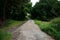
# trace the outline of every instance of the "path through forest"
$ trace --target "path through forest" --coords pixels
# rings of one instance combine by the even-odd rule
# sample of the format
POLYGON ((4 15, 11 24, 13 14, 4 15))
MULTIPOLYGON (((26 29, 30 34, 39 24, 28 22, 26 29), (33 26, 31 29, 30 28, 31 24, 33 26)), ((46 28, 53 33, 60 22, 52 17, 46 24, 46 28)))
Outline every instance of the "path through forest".
MULTIPOLYGON (((46 34, 47 34, 40 30, 39 27, 34 22, 33 20, 29 20, 14 32, 17 33, 18 35, 13 36, 14 39, 13 40, 54 40, 52 37, 46 34), (15 38, 15 36, 18 38, 15 38), (20 32, 18 33, 18 32, 20 32), (16 32, 17 31, 17 32, 16 32)), ((14 35, 14 34, 13 34, 14 35)))

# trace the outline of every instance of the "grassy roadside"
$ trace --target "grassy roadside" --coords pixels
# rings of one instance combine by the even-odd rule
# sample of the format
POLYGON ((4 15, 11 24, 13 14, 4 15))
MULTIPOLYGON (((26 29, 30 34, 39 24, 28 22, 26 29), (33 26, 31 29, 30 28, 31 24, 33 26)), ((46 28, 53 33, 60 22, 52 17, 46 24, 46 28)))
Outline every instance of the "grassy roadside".
POLYGON ((49 22, 44 22, 39 20, 35 20, 35 22, 39 27, 40 29, 50 35, 54 38, 56 39, 54 40, 60 40, 60 18, 56 18, 54 19, 49 22))
POLYGON ((0 40, 11 40, 12 35, 11 34, 10 32, 6 32, 6 30, 16 27, 19 25, 19 26, 26 22, 27 21, 22 21, 12 20, 8 20, 8 21, 7 25, 6 25, 1 28, 0 29, 0 40))
POLYGON ((35 20, 35 23, 40 27, 38 28, 44 29, 48 27, 50 22, 46 22, 38 20, 35 20))
POLYGON ((3 26, 2 25, 2 29, 1 27, 0 29, 6 30, 7 28, 7 30, 13 28, 13 27, 17 27, 19 24, 19 26, 26 22, 26 20, 22 21, 12 20, 8 20, 8 21, 7 25, 3 26))

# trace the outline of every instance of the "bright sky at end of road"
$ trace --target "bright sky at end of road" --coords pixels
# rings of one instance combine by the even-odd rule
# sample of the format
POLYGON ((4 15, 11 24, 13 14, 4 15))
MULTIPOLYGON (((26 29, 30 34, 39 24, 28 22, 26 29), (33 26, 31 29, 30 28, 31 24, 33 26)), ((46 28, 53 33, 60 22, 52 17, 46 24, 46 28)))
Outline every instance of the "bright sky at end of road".
POLYGON ((32 8, 36 3, 37 2, 39 2, 39 0, 31 0, 32 4, 32 8))

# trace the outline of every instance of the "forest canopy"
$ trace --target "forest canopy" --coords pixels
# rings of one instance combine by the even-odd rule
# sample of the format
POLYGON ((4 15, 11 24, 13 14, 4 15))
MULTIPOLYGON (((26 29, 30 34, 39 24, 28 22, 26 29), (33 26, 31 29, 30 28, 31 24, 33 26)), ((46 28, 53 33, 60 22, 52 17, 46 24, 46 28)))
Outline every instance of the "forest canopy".
POLYGON ((33 19, 37 19, 44 20, 45 21, 50 20, 56 17, 59 17, 60 15, 60 1, 56 0, 40 0, 40 2, 37 2, 33 8, 32 6, 31 14, 33 19), (33 15, 34 15, 34 16, 33 17, 33 15))

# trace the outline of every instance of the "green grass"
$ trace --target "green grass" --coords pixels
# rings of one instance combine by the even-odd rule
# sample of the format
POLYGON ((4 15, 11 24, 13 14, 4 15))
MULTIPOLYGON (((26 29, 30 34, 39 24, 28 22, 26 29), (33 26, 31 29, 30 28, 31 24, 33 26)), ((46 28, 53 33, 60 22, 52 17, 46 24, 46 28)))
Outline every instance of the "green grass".
POLYGON ((8 20, 7 24, 1 28, 0 29, 6 30, 7 29, 8 29, 19 26, 21 25, 25 22, 27 22, 25 21, 27 20, 23 21, 11 20, 12 19, 8 20))
POLYGON ((54 38, 56 39, 54 40, 60 40, 60 17, 58 18, 56 18, 50 21, 51 22, 46 22, 38 20, 35 20, 35 22, 39 27, 40 29, 50 35, 54 38))
POLYGON ((7 32, 0 30, 0 40, 11 40, 11 36, 12 37, 10 33, 8 32, 7 32))
POLYGON ((17 27, 21 25, 25 22, 27 21, 22 21, 12 20, 10 19, 6 22, 8 22, 7 25, 1 27, 3 28, 0 28, 0 40, 11 40, 12 35, 11 34, 10 32, 6 32, 6 30, 16 27, 17 27))
POLYGON ((38 24, 41 29, 44 29, 48 27, 50 22, 46 22, 38 20, 35 20, 35 23, 38 24))

